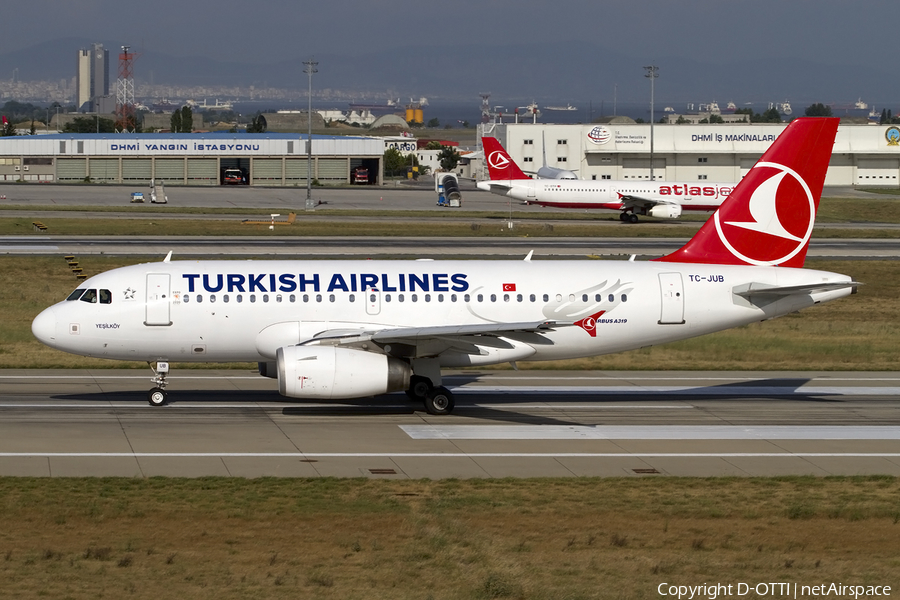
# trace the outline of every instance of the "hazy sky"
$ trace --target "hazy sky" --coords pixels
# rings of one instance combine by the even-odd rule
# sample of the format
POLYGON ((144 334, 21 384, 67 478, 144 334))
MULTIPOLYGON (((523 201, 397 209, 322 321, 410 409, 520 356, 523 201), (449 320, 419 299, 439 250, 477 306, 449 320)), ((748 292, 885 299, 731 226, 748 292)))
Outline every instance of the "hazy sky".
POLYGON ((448 2, 389 0, 362 2, 355 0, 306 1, 300 0, 159 0, 135 2, 124 0, 33 0, 27 5, 1 0, 5 15, 15 15, 0 36, 0 54, 57 38, 74 37, 102 40, 131 40, 134 47, 177 56, 194 55, 258 63, 273 57, 294 58, 318 54, 365 55, 368 49, 396 48, 404 53, 426 53, 428 45, 447 46, 477 44, 533 43, 537 53, 546 42, 573 40, 592 42, 628 55, 690 58, 716 63, 743 57, 798 58, 839 64, 884 63, 886 69, 897 60, 896 0, 759 0, 744 2, 721 0, 591 0, 534 1, 459 0, 448 2))

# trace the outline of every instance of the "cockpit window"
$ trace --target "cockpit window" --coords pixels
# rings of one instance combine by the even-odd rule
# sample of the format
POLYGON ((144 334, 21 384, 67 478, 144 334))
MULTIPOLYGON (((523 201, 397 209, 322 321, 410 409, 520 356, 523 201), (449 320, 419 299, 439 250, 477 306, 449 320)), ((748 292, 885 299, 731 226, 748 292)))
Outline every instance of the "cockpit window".
POLYGON ((111 304, 112 300, 112 295, 110 290, 104 289, 99 289, 99 300, 101 304, 111 304))
POLYGON ((66 301, 74 301, 79 299, 85 291, 85 289, 81 288, 79 288, 72 292, 69 297, 67 297, 66 301))
POLYGON ((81 301, 91 303, 97 303, 97 290, 93 289, 90 289, 85 291, 84 295, 80 299, 81 301))

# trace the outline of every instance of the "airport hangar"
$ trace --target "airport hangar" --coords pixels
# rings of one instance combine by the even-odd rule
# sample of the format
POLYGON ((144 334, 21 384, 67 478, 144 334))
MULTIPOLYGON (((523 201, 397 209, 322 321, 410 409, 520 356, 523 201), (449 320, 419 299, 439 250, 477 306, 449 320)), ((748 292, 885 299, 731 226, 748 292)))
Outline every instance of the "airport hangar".
MULTIPOLYGON (((496 137, 524 171, 535 171, 543 165, 543 145, 546 140, 546 165, 574 171, 580 179, 650 180, 650 124, 632 123, 587 124, 571 125, 532 123, 479 125, 479 135, 496 137)), ((739 124, 680 125, 658 124, 653 125, 653 156, 654 178, 658 180, 733 183, 741 179, 787 125, 783 124, 739 124)), ((825 184, 830 186, 897 187, 900 183, 900 128, 892 125, 862 125, 842 123, 839 127, 825 184)))
MULTIPOLYGON (((223 169, 236 167, 245 170, 250 186, 306 186, 308 173, 306 137, 295 134, 269 133, 261 134, 197 133, 193 134, 56 134, 29 136, 0 137, 0 181, 131 184, 149 183, 151 178, 169 185, 209 186, 221 185, 223 169)), ((370 183, 382 183, 385 140, 378 138, 313 135, 312 140, 312 178, 324 185, 350 183, 353 170, 360 167, 369 169, 370 183)))

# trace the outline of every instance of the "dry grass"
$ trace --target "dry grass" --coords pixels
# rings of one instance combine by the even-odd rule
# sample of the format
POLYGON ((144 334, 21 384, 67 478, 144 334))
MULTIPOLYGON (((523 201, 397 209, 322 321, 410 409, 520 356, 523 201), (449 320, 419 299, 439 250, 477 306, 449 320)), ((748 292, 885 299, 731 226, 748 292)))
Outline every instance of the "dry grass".
MULTIPOLYGON (((900 357, 895 342, 900 338, 900 265, 895 261, 827 261, 809 260, 808 267, 845 273, 864 283, 857 295, 782 318, 680 342, 624 353, 571 361, 519 364, 523 368, 586 369, 806 370, 900 370, 900 357)), ((32 319, 44 308, 66 297, 77 284, 62 258, 1 256, 0 267, 7 280, 17 284, 0 287, 0 306, 4 319, 0 332, 0 368, 90 368, 133 367, 145 369, 145 363, 126 363, 74 356, 45 347, 33 338, 30 328, 32 319)), ((80 259, 86 274, 91 275, 122 265, 146 262, 146 258, 132 258, 91 256, 80 259)))
POLYGON ((845 223, 870 222, 881 223, 900 223, 900 199, 877 196, 865 199, 857 198, 822 198, 817 215, 817 222, 830 223, 838 222, 845 223))
MULTIPOLYGON (((456 237, 615 237, 625 234, 631 237, 663 237, 690 238, 702 223, 678 225, 648 222, 646 227, 624 229, 627 225, 616 226, 590 221, 575 221, 550 225, 539 219, 516 221, 514 228, 509 230, 505 216, 487 220, 483 217, 472 218, 472 222, 442 222, 438 219, 395 219, 391 221, 348 221, 339 215, 325 221, 319 217, 307 220, 299 214, 297 220, 292 226, 279 226, 271 233, 267 225, 243 225, 238 219, 226 220, 205 219, 194 221, 188 220, 141 218, 130 219, 42 218, 42 222, 49 227, 48 233, 55 235, 144 236, 261 236, 270 235, 303 237, 320 236, 385 236, 456 237)), ((31 235, 33 217, 25 218, 0 218, 0 235, 31 235)), ((871 237, 890 237, 890 231, 875 230, 871 237)))
POLYGON ((896 586, 900 581, 900 482, 893 477, 864 478, 714 479, 611 479, 443 481, 164 479, 0 480, 0 593, 11 598, 348 598, 650 598, 660 582, 700 584, 705 582, 776 581, 865 583, 896 586))

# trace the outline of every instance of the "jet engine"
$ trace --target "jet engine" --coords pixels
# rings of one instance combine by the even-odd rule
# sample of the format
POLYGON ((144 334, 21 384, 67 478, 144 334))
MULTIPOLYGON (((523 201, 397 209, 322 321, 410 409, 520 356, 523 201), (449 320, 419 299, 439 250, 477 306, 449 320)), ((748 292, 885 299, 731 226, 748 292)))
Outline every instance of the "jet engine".
POLYGON ((276 359, 280 393, 286 397, 316 399, 345 399, 361 397, 408 389, 412 372, 409 364, 399 359, 366 351, 328 346, 289 346, 278 349, 276 359))
POLYGON ((659 204, 650 208, 647 212, 648 216, 667 219, 676 219, 680 217, 682 213, 682 209, 680 205, 672 204, 659 204))

